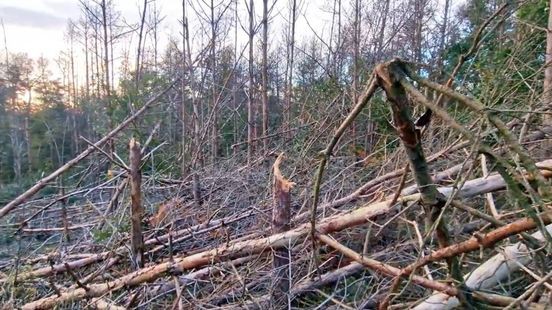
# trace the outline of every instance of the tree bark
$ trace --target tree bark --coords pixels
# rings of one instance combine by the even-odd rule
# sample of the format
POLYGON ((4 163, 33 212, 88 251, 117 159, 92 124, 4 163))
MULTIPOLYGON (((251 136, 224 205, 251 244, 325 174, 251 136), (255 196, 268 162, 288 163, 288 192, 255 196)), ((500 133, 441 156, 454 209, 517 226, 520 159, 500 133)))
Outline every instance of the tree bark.
POLYGON ((186 15, 185 0, 182 0, 182 49, 181 66, 182 70, 180 79, 181 97, 181 177, 184 179, 187 173, 188 166, 187 157, 188 153, 187 146, 187 142, 190 137, 187 135, 186 124, 187 119, 186 110, 186 73, 187 69, 186 60, 186 15))
MULTIPOLYGON (((108 36, 107 5, 106 0, 102 0, 101 4, 102 18, 103 39, 104 57, 103 61, 104 63, 104 70, 105 76, 104 85, 105 97, 107 102, 108 110, 108 124, 110 132, 114 126, 113 112, 114 108, 113 104, 111 100, 110 77, 110 72, 109 65, 110 67, 109 54, 109 40, 108 36)), ((111 155, 115 150, 115 146, 113 140, 109 140, 108 143, 109 154, 111 155)))
MULTIPOLYGON (((263 29, 262 52, 262 125, 261 136, 264 137, 268 135, 268 73, 268 62, 267 58, 268 40, 268 0, 263 0, 263 29)), ((265 153, 268 152, 268 139, 263 139, 263 150, 265 153)))
POLYGON ((292 103, 293 91, 292 87, 293 79, 294 59, 295 37, 296 11, 296 0, 292 0, 292 6, 290 14, 290 21, 291 27, 288 39, 289 40, 288 45, 287 65, 286 66, 286 79, 285 102, 283 112, 283 116, 284 124, 283 129, 285 133, 286 138, 289 139, 290 137, 290 132, 292 113, 292 103))
POLYGON ((249 19, 249 30, 248 28, 249 46, 248 73, 249 74, 248 89, 248 118, 247 116, 248 124, 248 134, 247 163, 248 167, 251 164, 254 151, 255 128, 255 124, 254 93, 254 81, 253 60, 253 56, 254 44, 253 40, 254 36, 254 1, 250 0, 248 9, 249 19))
POLYGON ((142 232, 142 219, 144 215, 144 209, 141 203, 141 172, 140 168, 141 162, 141 155, 140 144, 132 138, 129 144, 130 179, 131 197, 131 250, 133 258, 133 264, 135 269, 144 267, 144 244, 142 232))
MULTIPOLYGON (((552 0, 551 0, 549 4, 549 10, 547 36, 546 35, 547 40, 545 58, 545 64, 543 90, 543 99, 545 106, 547 112, 552 111, 552 0)), ((543 123, 546 127, 552 125, 552 115, 548 114, 544 114, 543 123)), ((548 153, 549 155, 552 151, 552 140, 548 140, 545 145, 548 153)))
MULTIPOLYGON (((273 199, 272 222, 272 234, 282 233, 290 229, 291 210, 290 209, 291 199, 290 190, 296 184, 285 179, 280 170, 280 164, 284 157, 282 152, 276 160, 273 166, 273 199)), ((289 272, 290 256, 290 247, 285 244, 282 248, 273 250, 273 282, 271 290, 272 305, 287 305, 286 308, 288 308, 290 301, 289 295, 290 281, 292 276, 289 272)))
MULTIPOLYGON (((360 39, 360 33, 361 29, 360 25, 361 19, 361 5, 360 0, 355 0, 354 11, 353 32, 353 72, 351 90, 351 95, 353 104, 356 104, 358 100, 358 87, 360 70, 359 66, 360 57, 359 59, 360 39)), ((356 141, 356 125, 354 121, 351 123, 352 141, 353 147, 355 147, 356 141)))
POLYGON ((184 64, 189 77, 189 85, 191 90, 192 112, 191 118, 193 129, 193 135, 191 145, 191 160, 193 187, 193 194, 194 202, 198 207, 202 201, 200 188, 201 190, 200 179, 198 173, 199 168, 203 165, 204 158, 203 157, 203 147, 201 143, 200 116, 198 99, 196 97, 196 86, 194 76, 194 69, 192 64, 190 39, 189 32, 189 28, 186 9, 186 0, 182 0, 183 18, 183 29, 187 62, 184 64))
POLYGON ((212 162, 215 162, 219 152, 218 145, 218 130, 217 95, 217 86, 216 63, 216 31, 217 23, 215 19, 214 12, 215 9, 213 0, 210 1, 211 43, 210 55, 211 59, 211 64, 212 86, 211 90, 212 92, 212 113, 211 136, 211 152, 212 162))
MULTIPOLYGON (((406 152, 413 175, 421 195, 426 218, 425 225, 426 232, 432 232, 432 225, 436 225, 435 231, 438 242, 441 248, 447 247, 450 243, 449 231, 446 222, 446 216, 441 212, 446 199, 437 189, 431 178, 420 139, 420 133, 415 129, 415 125, 411 118, 412 114, 410 108, 412 105, 408 96, 404 88, 400 83, 401 76, 398 70, 399 61, 392 61, 377 66, 375 70, 379 84, 385 91, 387 99, 391 104, 394 124, 406 152)), ((450 275, 461 285, 463 279, 458 259, 457 257, 449 257, 447 261, 449 268, 450 275)), ((462 296, 463 305, 469 308, 470 306, 462 296)))
POLYGON ((141 15, 141 19, 138 37, 138 44, 136 60, 135 67, 135 85, 136 89, 138 89, 141 76, 141 53, 142 49, 143 29, 144 27, 147 8, 148 0, 144 0, 144 4, 143 10, 141 15))

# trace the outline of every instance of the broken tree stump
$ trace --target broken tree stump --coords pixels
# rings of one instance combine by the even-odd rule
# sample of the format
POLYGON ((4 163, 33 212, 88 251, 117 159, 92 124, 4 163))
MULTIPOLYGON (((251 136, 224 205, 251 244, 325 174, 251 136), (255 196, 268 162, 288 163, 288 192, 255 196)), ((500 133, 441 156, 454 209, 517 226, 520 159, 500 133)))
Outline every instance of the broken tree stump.
POLYGON ((142 219, 144 214, 144 210, 141 201, 141 173, 140 169, 141 159, 141 153, 140 144, 132 138, 129 144, 130 177, 131 193, 131 248, 133 264, 135 269, 144 267, 144 244, 142 232, 142 219))
MULTIPOLYGON (((272 222, 272 234, 287 232, 290 228, 290 222, 291 216, 290 203, 291 201, 290 190, 296 184, 284 178, 280 170, 280 165, 285 153, 281 153, 276 160, 273 166, 273 199, 272 222)), ((271 291, 271 302, 274 308, 283 307, 289 304, 289 292, 291 275, 289 274, 290 254, 290 246, 285 246, 278 249, 273 249, 273 271, 274 273, 271 291)))

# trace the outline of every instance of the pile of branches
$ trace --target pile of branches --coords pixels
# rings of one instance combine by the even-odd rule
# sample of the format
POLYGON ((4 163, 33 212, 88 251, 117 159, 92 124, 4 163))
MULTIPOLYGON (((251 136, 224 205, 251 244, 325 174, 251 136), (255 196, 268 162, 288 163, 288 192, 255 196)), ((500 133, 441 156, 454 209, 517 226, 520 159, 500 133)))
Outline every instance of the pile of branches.
POLYGON ((141 166, 148 155, 136 141, 130 140, 128 164, 119 158, 108 158, 121 168, 115 176, 103 183, 61 195, 30 200, 39 191, 106 143, 147 109, 162 92, 105 137, 0 209, 0 217, 8 220, 2 227, 3 235, 13 237, 0 261, 0 299, 5 308, 37 309, 94 307, 101 309, 146 308, 287 308, 296 307, 449 309, 459 306, 478 309, 485 305, 513 308, 545 309, 548 305, 549 257, 552 227, 551 195, 552 159, 536 160, 528 150, 535 154, 552 131, 549 127, 528 133, 515 122, 507 124, 476 100, 420 76, 405 62, 397 59, 377 66, 359 101, 320 154, 319 167, 312 182, 313 194, 304 185, 309 183, 304 173, 296 173, 293 178, 284 176, 295 161, 280 154, 272 166, 256 175, 249 167, 240 167, 205 179, 202 205, 191 199, 192 185, 186 180, 164 179, 142 173, 141 166), (329 181, 324 184, 324 174, 340 138, 378 89, 383 89, 391 109, 395 127, 405 152, 395 158, 404 165, 393 170, 391 161, 382 164, 382 173, 344 193, 329 181), (445 124, 459 136, 457 140, 426 158, 423 143, 424 131, 411 119, 413 103, 426 107, 430 117, 445 124), (445 97, 478 114, 487 125, 485 130, 469 130, 452 118, 442 106, 445 97), (419 90, 422 86, 441 95, 436 102, 429 101, 419 90), (253 190, 246 185, 256 179, 261 185, 253 190), (156 205, 158 210, 145 210, 144 205, 156 205), (444 168, 431 174, 430 165, 444 168), (319 200, 320 192, 327 194, 319 200))
POLYGON ((540 152, 546 155, 551 127, 528 132, 528 121, 506 123, 480 102, 451 89, 453 81, 463 63, 475 54, 480 44, 482 30, 505 6, 483 24, 468 52, 461 56, 448 81, 443 86, 423 78, 405 62, 398 59, 377 65, 361 97, 318 157, 319 168, 311 181, 311 162, 291 157, 285 161, 281 152, 271 168, 259 166, 272 160, 264 156, 250 166, 239 167, 238 161, 227 160, 223 165, 231 169, 193 171, 202 174, 202 201, 198 201, 195 182, 165 178, 142 171, 143 164, 155 150, 147 151, 156 128, 142 146, 131 138, 128 161, 102 151, 105 145, 114 143, 114 138, 158 101, 174 84, 161 91, 115 129, 0 209, 3 250, 0 254, 0 303, 5 308, 37 309, 94 307, 100 309, 147 308, 314 308, 398 308, 437 309, 489 307, 543 309, 549 307, 549 253, 552 242, 551 186, 552 160, 534 156, 540 152), (403 147, 380 164, 379 172, 358 170, 364 177, 352 178, 357 163, 343 167, 335 157, 337 143, 380 88, 384 92, 392 114, 394 128, 403 147), (78 187, 72 192, 30 200, 96 151, 118 169, 104 182, 78 187), (458 138, 426 158, 424 140, 431 118, 458 138), (478 116, 470 128, 458 123, 446 110, 447 99, 478 116), (423 106, 427 111, 416 123, 411 119, 413 105, 423 106), (439 94, 436 101, 427 100, 421 89, 439 94), (281 169, 293 171, 287 178, 281 169), (429 166, 442 168, 431 173, 429 166), (332 176, 324 182, 325 171, 332 176))

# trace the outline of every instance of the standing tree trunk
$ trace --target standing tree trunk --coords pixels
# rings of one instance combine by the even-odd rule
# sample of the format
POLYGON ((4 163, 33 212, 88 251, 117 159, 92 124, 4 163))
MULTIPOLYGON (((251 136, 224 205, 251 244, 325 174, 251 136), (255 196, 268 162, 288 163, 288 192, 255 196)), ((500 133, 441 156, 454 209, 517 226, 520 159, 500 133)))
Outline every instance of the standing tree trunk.
POLYGON ((263 0, 263 30, 262 53, 262 130, 261 135, 263 138, 263 151, 264 153, 268 152, 268 139, 264 138, 268 133, 268 91, 267 87, 268 81, 268 65, 267 60, 268 38, 268 0, 263 0))
POLYGON ((423 23, 425 7, 425 0, 420 1, 416 0, 413 5, 414 5, 414 10, 413 14, 415 25, 414 33, 412 39, 414 40, 413 45, 414 61, 417 63, 421 63, 422 59, 422 42, 423 38, 422 34, 423 28, 423 23))
MULTIPOLYGON (((101 4, 102 18, 103 37, 104 57, 103 61, 104 63, 104 71, 105 75, 104 88, 108 109, 108 121, 109 131, 112 131, 113 127, 114 127, 113 112, 114 107, 111 101, 110 78, 109 61, 109 45, 107 17, 107 7, 106 0, 102 0, 101 4)), ((108 144, 109 154, 113 154, 115 146, 112 139, 108 144)))
POLYGON ((195 92, 194 73, 191 56, 191 52, 188 23, 186 9, 186 0, 182 0, 183 18, 183 29, 187 61, 184 65, 186 69, 184 70, 188 73, 191 91, 192 109, 192 118, 193 134, 191 146, 191 161, 193 185, 193 196, 194 202, 198 207, 201 203, 201 189, 198 171, 199 167, 203 165, 203 151, 202 146, 200 143, 200 138, 201 134, 200 130, 199 107, 195 92))
POLYGON ((254 32, 254 1, 250 0, 248 9, 249 19, 249 27, 248 31, 249 41, 249 48, 248 71, 249 76, 248 87, 248 118, 247 116, 248 124, 248 134, 247 163, 248 167, 251 164, 254 151, 255 127, 254 103, 253 99, 254 93, 254 83, 253 60, 253 52, 254 48, 253 44, 254 32))
POLYGON ((215 9, 213 0, 211 0, 210 3, 211 43, 211 58, 212 90, 212 119, 211 132, 212 136, 211 145, 211 150, 212 162, 215 163, 218 152, 218 130, 217 123, 218 119, 217 110, 217 96, 216 85, 217 81, 216 76, 216 29, 217 23, 215 19, 214 12, 215 9))
POLYGON ((135 82, 136 90, 138 90, 141 76, 141 53, 142 49, 143 31, 145 20, 147 8, 148 0, 144 0, 144 5, 141 17, 141 21, 139 31, 138 40, 138 44, 136 60, 135 67, 135 82))
MULTIPOLYGON (((360 71, 359 65, 360 43, 360 33, 361 5, 360 0, 355 0, 354 12, 354 16, 353 53, 353 67, 352 88, 351 92, 353 105, 357 104, 358 96, 358 87, 360 71)), ((352 131, 352 141, 353 147, 355 147, 356 141, 356 126, 354 120, 351 125, 352 131)))
POLYGON ((142 231, 142 219, 144 214, 144 210, 141 203, 141 173, 140 169, 141 161, 141 153, 140 144, 132 138, 129 144, 130 179, 131 191, 131 248, 133 263, 135 269, 142 268, 144 265, 144 245, 142 231))
MULTIPOLYGON (((232 113, 233 121, 233 144, 238 143, 239 139, 238 118, 239 116, 237 112, 238 110, 238 83, 240 74, 238 70, 234 70, 233 73, 232 96, 233 100, 233 106, 234 112, 232 113)), ((234 17, 234 46, 233 63, 237 65, 238 57, 238 0, 235 0, 234 17)), ((234 155, 236 155, 238 151, 238 148, 233 148, 234 155)))
POLYGON ((290 15, 291 16, 290 23, 290 28, 288 48, 287 62, 286 71, 286 79, 285 102, 283 112, 284 125, 283 127, 287 140, 291 137, 290 133, 291 121, 292 90, 294 54, 295 40, 296 7, 296 0, 292 0, 292 5, 290 15))
POLYGON ((152 15, 153 21, 153 25, 151 26, 153 35, 153 65, 156 70, 158 67, 158 41, 159 43, 158 34, 158 26, 160 22, 159 13, 156 6, 157 2, 153 0, 153 10, 152 15))
POLYGON ((85 66, 85 82, 84 89, 85 87, 86 100, 88 100, 90 96, 90 87, 89 70, 90 72, 89 65, 89 31, 88 33, 89 27, 88 19, 85 14, 84 20, 82 21, 83 31, 84 46, 85 66))
POLYGON ((28 94, 28 101, 27 101, 25 117, 24 121, 25 133, 26 148, 27 158, 27 172, 30 177, 33 170, 32 150, 32 146, 30 126, 30 119, 32 111, 31 110, 32 92, 32 88, 29 83, 29 85, 27 90, 28 94))
MULTIPOLYGON (((544 79, 543 92, 543 101, 545 105, 547 113, 552 111, 552 0, 551 0, 549 6, 548 28, 547 35, 547 40, 545 58, 545 75, 544 79)), ((548 126, 552 125, 552 115, 548 114, 544 114, 543 125, 548 126)), ((548 152, 552 152, 552 141, 548 140, 545 146, 548 152)))
POLYGON ((448 24, 450 5, 450 0, 445 0, 443 23, 441 26, 440 32, 438 58, 438 67, 440 72, 438 74, 438 78, 441 79, 443 75, 444 60, 444 56, 443 54, 445 50, 445 47, 447 35, 448 24))
POLYGON ((379 30, 377 40, 375 46, 375 56, 374 63, 376 63, 380 62, 383 54, 384 45, 385 31, 387 24, 387 16, 388 18, 390 0, 385 0, 384 3, 384 7, 382 12, 381 13, 381 18, 379 26, 379 30))
POLYGON ((96 97, 101 97, 101 87, 102 83, 100 82, 104 79, 101 76, 100 63, 101 55, 100 38, 99 27, 98 23, 94 22, 94 56, 95 68, 96 66, 95 74, 92 75, 95 76, 95 81, 93 82, 97 85, 95 85, 96 97))
POLYGON ((186 124, 187 119, 186 114, 186 84, 185 80, 186 72, 186 33, 185 10, 185 0, 183 0, 182 9, 183 7, 182 34, 182 43, 181 66, 182 70, 180 75, 181 83, 181 137, 181 175, 183 180, 187 173, 187 152, 188 154, 187 145, 187 141, 190 137, 187 135, 186 124))

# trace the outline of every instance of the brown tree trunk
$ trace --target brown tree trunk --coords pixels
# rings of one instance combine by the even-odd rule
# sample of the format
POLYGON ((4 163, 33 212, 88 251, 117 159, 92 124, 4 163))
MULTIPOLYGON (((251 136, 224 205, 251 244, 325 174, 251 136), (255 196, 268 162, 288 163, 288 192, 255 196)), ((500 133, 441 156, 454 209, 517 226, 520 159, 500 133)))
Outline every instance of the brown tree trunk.
POLYGON ((186 0, 183 0, 182 9, 183 18, 182 23, 182 49, 181 66, 182 70, 181 75, 181 126, 181 152, 182 156, 181 163, 181 177, 183 178, 186 176, 188 163, 186 159, 187 159, 187 141, 190 137, 187 135, 186 124, 187 119, 186 110, 186 84, 185 80, 186 72, 186 40, 185 3, 186 0))
MULTIPOLYGON (((552 111, 552 0, 551 0, 549 6, 548 28, 547 35, 547 40, 545 58, 545 63, 543 93, 543 99, 546 109, 548 112, 552 111)), ((543 121, 543 125, 548 126, 552 125, 552 115, 548 114, 544 114, 543 121)), ((545 146, 549 155, 552 151, 552 141, 548 140, 545 146)))
POLYGON ((188 23, 186 9, 186 0, 182 1, 184 29, 185 45, 187 60, 185 67, 190 79, 189 79, 191 91, 192 109, 192 118, 193 132, 191 152, 191 162, 193 177, 193 194, 194 202, 198 207, 201 203, 201 189, 199 176, 197 170, 203 165, 203 157, 202 146, 200 143, 200 134, 201 136, 200 128, 199 105, 195 93, 194 72, 192 64, 188 23))
MULTIPOLYGON (((237 65, 238 57, 238 1, 236 0, 234 4, 235 4, 234 11, 234 48, 233 63, 237 65)), ((232 99, 233 97, 233 109, 238 110, 238 84, 240 73, 235 70, 233 72, 232 99)), ((232 113, 233 121, 233 144, 237 144, 239 139, 238 118, 238 113, 232 113)), ((234 155, 236 155, 238 151, 238 148, 233 148, 234 155)))
MULTIPOLYGON (((78 84, 76 71, 75 68, 74 42, 76 31, 76 25, 72 22, 70 22, 69 36, 70 44, 70 51, 69 55, 70 59, 71 85, 73 97, 72 100, 74 110, 81 110, 78 103, 79 97, 77 84, 78 84)), ((72 139, 73 151, 71 155, 78 154, 79 152, 79 132, 76 119, 75 112, 71 112, 71 121, 73 126, 72 131, 72 139)))
POLYGON ((374 63, 376 63, 380 62, 383 54, 384 43, 386 24, 387 26, 387 16, 388 16, 390 0, 385 0, 384 7, 383 11, 381 12, 382 16, 381 23, 380 21, 379 27, 379 31, 378 36, 375 47, 375 56, 374 63))
POLYGON ((248 31, 249 41, 249 48, 248 71, 249 76, 248 89, 249 92, 248 97, 248 118, 247 116, 248 124, 248 135, 247 162, 248 166, 251 164, 254 151, 255 127, 254 103, 253 99, 254 93, 254 87, 253 56, 254 44, 253 40, 254 34, 254 1, 250 0, 248 9, 249 17, 249 27, 248 31))
POLYGON ((29 85, 28 94, 28 98, 25 117, 24 121, 25 133, 26 148, 27 158, 27 171, 29 175, 30 176, 33 170, 32 150, 32 146, 30 126, 31 108, 32 93, 32 89, 29 85))
POLYGON ((129 144, 130 179, 131 197, 131 248, 133 263, 135 269, 144 267, 144 245, 142 231, 142 219, 144 214, 144 210, 141 201, 141 173, 140 169, 141 161, 141 153, 140 144, 132 138, 129 144))
MULTIPOLYGON (((394 125, 405 149, 414 178, 422 197, 422 204, 425 210, 426 222, 426 231, 431 233, 433 224, 436 226, 435 233, 440 247, 444 248, 450 245, 450 238, 445 215, 441 212, 446 199, 437 189, 429 173, 428 164, 425 157, 420 139, 420 135, 412 121, 410 108, 412 105, 408 96, 404 88, 400 83, 401 75, 400 63, 394 61, 378 65, 375 70, 379 84, 385 91, 387 99, 391 105, 394 125)), ((449 257, 447 261, 452 278, 462 284, 463 278, 457 257, 449 257)), ((466 300, 462 298, 462 303, 469 307, 466 300)))
POLYGON ((144 0, 144 5, 141 17, 141 21, 139 31, 138 40, 138 44, 136 60, 135 67, 135 81, 136 89, 138 89, 141 76, 141 53, 142 49, 143 31, 144 26, 145 22, 145 18, 147 9, 148 0, 144 0))
POLYGON ((215 8, 213 0, 210 1, 211 35, 211 55, 212 93, 212 113, 211 136, 211 150, 212 162, 214 163, 218 154, 218 128, 217 124, 218 120, 217 109, 217 94, 216 85, 217 81, 216 76, 216 23, 214 13, 215 8))
MULTIPOLYGON (((268 73, 267 53, 268 45, 268 0, 263 0, 263 30, 262 53, 262 125, 261 136, 264 137, 268 135, 268 73)), ((263 151, 264 153, 268 152, 268 139, 264 138, 263 141, 263 151)))
MULTIPOLYGON (((357 104, 358 96, 358 87, 360 71, 359 65, 360 57, 360 50, 360 33, 361 29, 360 25, 361 19, 361 5, 360 0, 355 0, 354 10, 353 45, 353 70, 352 85, 351 94, 353 105, 357 104)), ((354 147, 356 143, 356 126, 354 120, 351 125, 352 135, 352 143, 354 147)))
MULTIPOLYGON (((109 59, 109 39, 108 34, 107 9, 107 5, 106 0, 102 0, 101 4, 102 18, 104 58, 103 60, 104 64, 104 71, 105 77, 104 84, 104 88, 108 109, 108 120, 109 132, 113 129, 114 124, 113 115, 113 106, 111 100, 110 80, 109 59)), ((108 143, 108 150, 109 154, 113 154, 115 146, 112 139, 108 143)))
POLYGON ((289 34, 288 53, 287 57, 286 76, 285 105, 284 103, 283 116, 284 124, 283 129, 285 133, 286 138, 289 139, 290 137, 290 132, 292 113, 292 99, 293 93, 292 91, 294 54, 295 40, 296 9, 296 0, 292 0, 292 6, 290 14, 290 19, 291 29, 289 34))
MULTIPOLYGON (((285 179, 280 170, 280 164, 284 156, 282 152, 276 160, 273 166, 273 200, 272 223, 272 234, 282 233, 290 229, 290 222, 291 216, 290 203, 291 201, 290 190, 296 184, 285 179)), ((289 306, 289 294, 291 274, 289 272, 289 266, 290 248, 284 245, 282 248, 273 250, 273 270, 274 274, 271 295, 273 305, 285 305, 289 306)))
POLYGON ((83 26, 84 30, 83 34, 84 38, 84 45, 85 67, 85 86, 84 84, 85 89, 86 99, 88 100, 90 96, 90 85, 89 72, 90 70, 89 65, 90 67, 89 60, 89 26, 87 17, 85 15, 83 22, 83 26))

